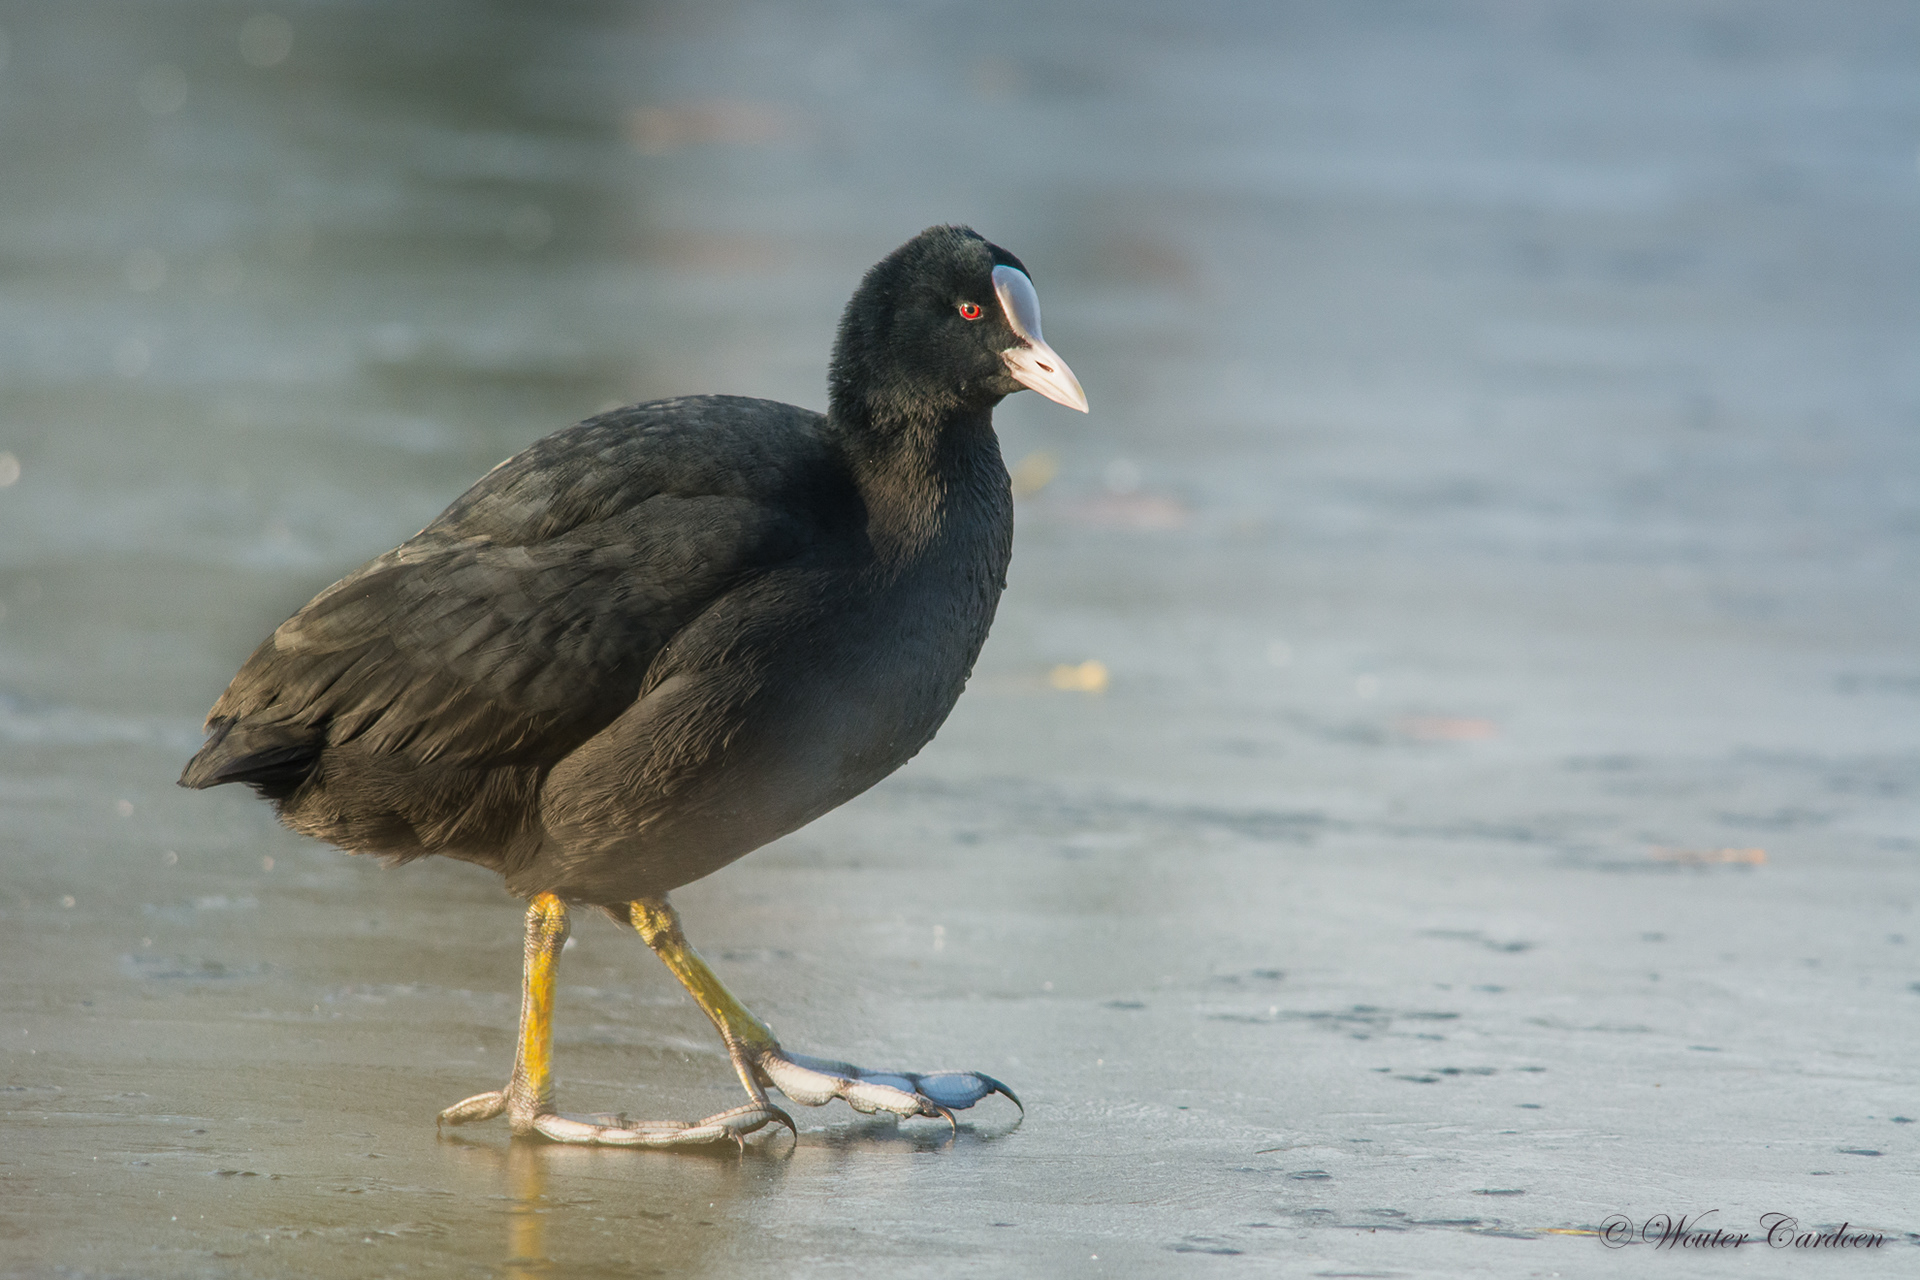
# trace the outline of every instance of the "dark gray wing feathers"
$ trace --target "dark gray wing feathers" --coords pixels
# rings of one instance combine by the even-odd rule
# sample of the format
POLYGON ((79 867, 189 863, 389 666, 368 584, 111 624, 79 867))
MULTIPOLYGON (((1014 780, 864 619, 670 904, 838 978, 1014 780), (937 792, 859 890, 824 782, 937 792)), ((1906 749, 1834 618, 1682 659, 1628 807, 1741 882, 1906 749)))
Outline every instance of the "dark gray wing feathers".
POLYGON ((480 766, 551 762, 611 721, 635 699, 655 656, 675 633, 743 578, 806 553, 816 529, 807 477, 829 470, 814 414, 769 402, 709 397, 625 409, 548 437, 489 473, 420 534, 321 593, 257 649, 209 714, 209 740, 181 778, 189 786, 244 780, 279 799, 331 747, 350 742, 409 767, 448 761, 480 766))

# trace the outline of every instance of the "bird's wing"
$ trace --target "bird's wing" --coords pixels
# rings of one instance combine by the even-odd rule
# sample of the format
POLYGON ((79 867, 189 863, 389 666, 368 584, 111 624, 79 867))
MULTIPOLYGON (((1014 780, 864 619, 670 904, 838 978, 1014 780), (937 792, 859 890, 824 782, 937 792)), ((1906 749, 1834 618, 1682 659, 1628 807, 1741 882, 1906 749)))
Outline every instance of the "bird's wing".
POLYGON ((544 440, 492 472, 422 533, 321 593, 258 648, 208 715, 210 739, 182 778, 190 786, 302 776, 325 747, 350 742, 420 764, 442 760, 479 764, 552 761, 617 717, 638 695, 653 660, 674 634, 744 579, 811 553, 820 542, 822 511, 818 437, 759 421, 744 452, 682 411, 653 432, 646 422, 596 420, 544 440), (730 468, 708 462, 717 455, 737 463, 730 468))

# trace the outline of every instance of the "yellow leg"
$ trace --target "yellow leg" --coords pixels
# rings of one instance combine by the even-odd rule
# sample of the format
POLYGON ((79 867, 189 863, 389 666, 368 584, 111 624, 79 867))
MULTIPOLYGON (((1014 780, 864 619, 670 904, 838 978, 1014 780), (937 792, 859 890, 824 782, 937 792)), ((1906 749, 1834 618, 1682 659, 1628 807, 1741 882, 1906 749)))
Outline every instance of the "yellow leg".
MULTIPOLYGON (((555 1111, 552 1071, 552 1020, 558 959, 569 935, 568 908, 555 894, 537 895, 527 910, 523 992, 519 1036, 512 1075, 507 1088, 471 1097, 439 1113, 441 1123, 457 1125, 506 1115, 515 1135, 535 1135, 556 1142, 595 1145, 670 1147, 729 1141, 744 1147, 744 1137, 772 1122, 793 1129, 791 1118, 767 1102, 764 1088, 753 1081, 747 1045, 762 1042, 730 1035, 729 1048, 748 1088, 750 1103, 694 1123, 674 1121, 629 1121, 624 1115, 564 1116, 555 1111)), ((687 950, 690 965, 723 997, 727 994, 696 956, 687 950)), ((772 1046, 772 1035, 734 1002, 732 1007, 772 1046)))
POLYGON ((567 906, 554 894, 539 894, 531 901, 527 914, 522 1004, 519 1039, 510 1089, 509 1120, 514 1133, 533 1133, 536 1118, 553 1110, 552 1047, 552 1023, 558 959, 570 932, 567 906))
POLYGON ((755 1105, 767 1105, 765 1088, 774 1087, 796 1102, 815 1107, 838 1097, 865 1114, 883 1111, 900 1116, 940 1117, 955 1125, 953 1110, 969 1107, 991 1093, 1003 1094, 1019 1106, 1019 1099, 1004 1085, 983 1073, 956 1071, 926 1073, 866 1070, 847 1063, 789 1053, 782 1049, 770 1028, 740 1003, 687 942, 674 909, 664 897, 635 900, 628 905, 631 923, 718 1028, 738 1075, 755 1105))
POLYGON ((552 1050, 552 1018, 558 958, 570 933, 567 906, 554 894, 539 894, 530 902, 526 915, 522 1006, 513 1072, 508 1088, 471 1097, 439 1113, 440 1124, 461 1124, 507 1114, 514 1134, 536 1133, 539 1118, 553 1111, 552 1050))
POLYGON ((686 940, 676 911, 665 898, 636 900, 630 904, 630 919, 637 932, 676 977, 717 1027, 747 1091, 757 1098, 762 1097, 763 1081, 757 1078, 752 1063, 765 1051, 778 1049, 778 1042, 771 1029, 735 998, 686 940))

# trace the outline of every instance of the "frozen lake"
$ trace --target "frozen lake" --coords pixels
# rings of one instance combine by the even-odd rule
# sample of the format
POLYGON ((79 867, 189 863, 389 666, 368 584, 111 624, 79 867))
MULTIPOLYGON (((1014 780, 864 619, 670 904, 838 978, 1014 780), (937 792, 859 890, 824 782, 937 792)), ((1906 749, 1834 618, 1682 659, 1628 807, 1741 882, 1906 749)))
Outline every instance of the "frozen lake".
MULTIPOLYGON (((1920 1212, 1920 12, 1905 4, 455 5, 62 4, 0 8, 0 1277, 1265 1275, 1788 1275, 1817 1265, 1758 1240, 1766 1214, 1883 1236, 1837 1265, 1849 1276, 1913 1274, 1920 1212), (1032 267, 1053 342, 1087 387, 1090 417, 1020 395, 996 419, 1023 486, 1011 587, 971 688, 936 743, 868 796, 676 896, 695 944, 792 1048, 885 1068, 978 1067, 1022 1093, 966 1112, 961 1131, 799 1108, 800 1139, 698 1155, 515 1145, 497 1124, 435 1137, 435 1111, 505 1079, 518 1007, 519 907, 487 873, 441 860, 391 871, 288 834, 242 789, 177 790, 202 714, 251 647, 313 592, 420 527, 496 460, 610 403, 714 390, 822 405, 831 328, 862 270, 916 230, 966 221, 1032 267), (1595 1232, 1670 1213, 1757 1238, 1686 1259, 1611 1252, 1595 1232)), ((637 939, 583 913, 562 967, 556 1064, 563 1107, 695 1119, 739 1093, 709 1025, 637 939)))

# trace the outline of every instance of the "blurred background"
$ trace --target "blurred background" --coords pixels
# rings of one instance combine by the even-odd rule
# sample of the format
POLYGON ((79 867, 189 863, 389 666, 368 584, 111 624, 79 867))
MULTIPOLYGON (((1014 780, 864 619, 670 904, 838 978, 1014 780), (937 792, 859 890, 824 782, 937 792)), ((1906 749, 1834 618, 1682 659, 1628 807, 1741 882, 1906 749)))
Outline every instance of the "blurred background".
MULTIPOLYGON (((1905 3, 547 3, 110 3, 0 4, 0 1231, 0 1275, 574 1274, 1184 1274, 1242 1254, 1290 1272, 1591 1265, 1602 1218, 1709 1207, 1911 1232, 1920 929, 1920 11, 1905 3), (499 1130, 434 1141, 432 1112, 505 1077, 517 1004, 518 909, 486 874, 439 862, 391 872, 288 835, 240 788, 193 796, 172 787, 209 704, 253 645, 316 590, 423 525, 477 476, 539 435, 619 402, 707 391, 821 406, 832 326, 863 269, 923 226, 964 221, 1024 258, 1092 415, 1017 396, 996 417, 1021 499, 1011 588, 970 692, 934 746, 868 797, 679 895, 694 940, 793 1048, 880 1066, 982 1068, 1023 1093, 1027 1121, 983 1104, 958 1136, 826 1110, 747 1159, 512 1147, 499 1130)), ((587 921, 561 971, 561 1105, 688 1119, 734 1103, 718 1042, 637 940, 587 921)))

